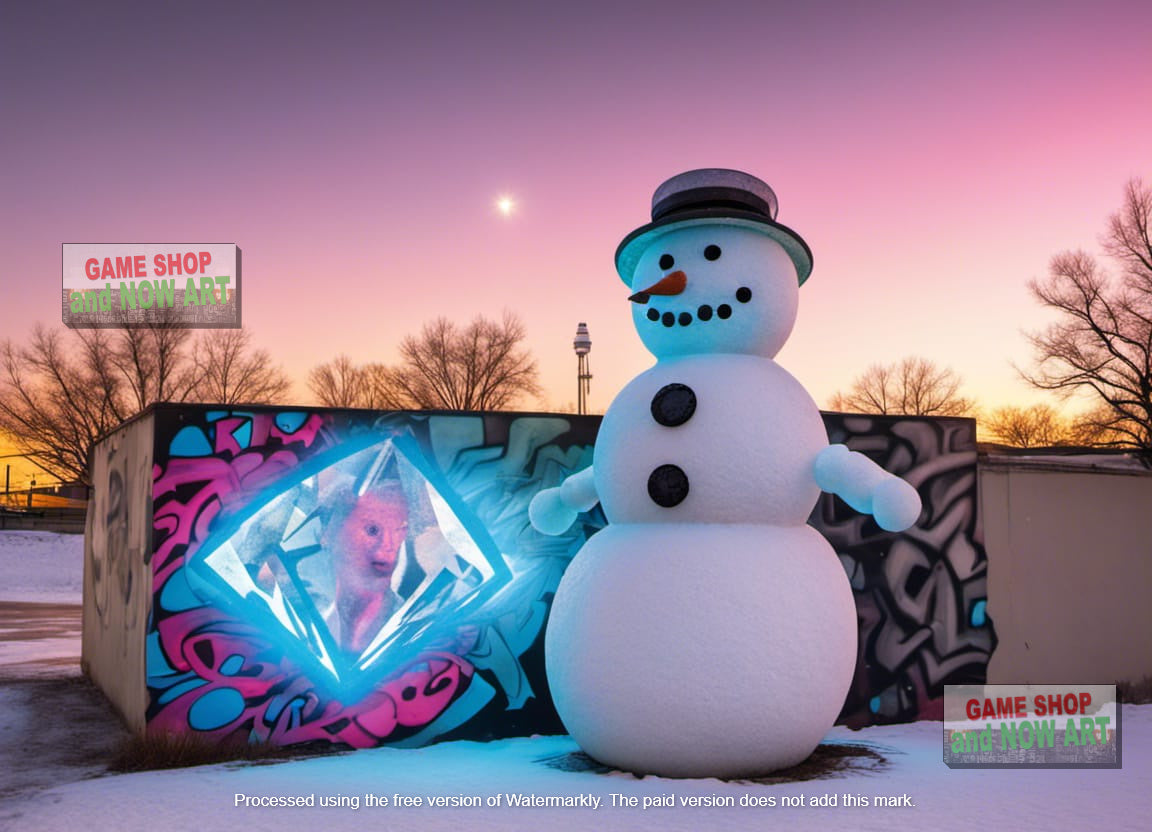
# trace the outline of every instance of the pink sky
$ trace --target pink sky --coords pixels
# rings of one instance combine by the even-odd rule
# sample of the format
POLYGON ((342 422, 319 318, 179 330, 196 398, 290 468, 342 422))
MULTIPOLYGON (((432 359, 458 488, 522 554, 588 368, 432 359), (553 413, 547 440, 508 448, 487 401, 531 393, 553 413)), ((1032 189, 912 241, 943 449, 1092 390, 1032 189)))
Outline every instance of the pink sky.
POLYGON ((1025 290, 1062 248, 1097 249, 1097 238, 1130 176, 1152 181, 1152 4, 1104 0, 1090 3, 682 3, 194 3, 176 10, 153 3, 5 3, 0 12, 0 278, 0 337, 23 338, 36 321, 59 323, 61 242, 236 242, 244 252, 244 324, 297 381, 297 401, 312 401, 303 381, 311 367, 343 351, 358 361, 394 360, 400 339, 439 314, 459 321, 512 308, 524 319, 547 392, 535 407, 568 407, 575 399, 574 327, 586 320, 593 340, 591 407, 600 412, 625 382, 652 362, 631 327, 625 288, 612 269, 619 239, 647 220, 651 193, 664 178, 696 166, 736 167, 763 177, 779 194, 781 221, 798 231, 814 249, 815 271, 802 290, 798 327, 779 358, 822 405, 869 365, 918 354, 955 369, 985 407, 1047 399, 1019 381, 1010 363, 1027 365, 1031 353, 1021 333, 1048 320, 1025 290), (516 213, 503 218, 493 204, 504 193, 517 200, 516 213))

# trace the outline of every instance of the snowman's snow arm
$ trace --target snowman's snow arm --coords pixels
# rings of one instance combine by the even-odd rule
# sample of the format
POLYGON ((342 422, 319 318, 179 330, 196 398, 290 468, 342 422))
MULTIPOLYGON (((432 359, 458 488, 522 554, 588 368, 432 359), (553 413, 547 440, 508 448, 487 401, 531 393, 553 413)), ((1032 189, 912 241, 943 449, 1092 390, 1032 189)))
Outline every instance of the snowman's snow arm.
POLYGON ((825 448, 818 454, 814 467, 815 480, 822 490, 840 496, 849 506, 860 512, 873 515, 880 527, 888 531, 902 531, 912 526, 919 516, 922 506, 919 495, 913 486, 886 471, 862 453, 850 451, 844 444, 834 444, 825 448))
POLYGON ((532 525, 539 532, 550 535, 561 535, 574 522, 578 513, 592 509, 599 501, 593 478, 593 468, 589 466, 566 479, 559 487, 545 489, 536 494, 529 506, 529 518, 532 525))

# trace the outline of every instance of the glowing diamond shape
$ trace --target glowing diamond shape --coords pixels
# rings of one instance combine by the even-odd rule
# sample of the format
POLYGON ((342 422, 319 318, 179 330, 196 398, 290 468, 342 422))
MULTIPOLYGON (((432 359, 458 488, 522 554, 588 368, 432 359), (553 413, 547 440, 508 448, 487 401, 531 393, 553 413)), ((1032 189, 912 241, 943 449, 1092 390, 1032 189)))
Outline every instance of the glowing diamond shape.
POLYGON ((190 583, 199 595, 274 634, 301 663, 322 669, 315 682, 330 681, 333 693, 354 695, 426 650, 453 641, 460 629, 472 623, 477 608, 511 578, 507 565, 487 530, 409 434, 344 444, 305 463, 286 480, 273 485, 246 510, 214 531, 188 563, 190 583))

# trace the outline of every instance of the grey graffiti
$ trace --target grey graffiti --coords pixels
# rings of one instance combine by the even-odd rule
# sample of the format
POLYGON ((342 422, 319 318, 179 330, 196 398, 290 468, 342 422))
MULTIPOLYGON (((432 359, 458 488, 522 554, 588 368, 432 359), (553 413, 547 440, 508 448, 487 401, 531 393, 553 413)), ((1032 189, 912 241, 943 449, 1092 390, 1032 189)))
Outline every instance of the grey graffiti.
POLYGON ((917 487, 925 507, 915 527, 900 535, 883 532, 871 518, 854 512, 830 495, 823 495, 811 521, 833 544, 851 581, 860 617, 860 661, 842 720, 853 725, 931 717, 942 707, 943 685, 982 680, 996 642, 994 628, 982 609, 987 597, 987 560, 979 525, 974 421, 966 419, 824 415, 830 439, 862 452, 917 487))

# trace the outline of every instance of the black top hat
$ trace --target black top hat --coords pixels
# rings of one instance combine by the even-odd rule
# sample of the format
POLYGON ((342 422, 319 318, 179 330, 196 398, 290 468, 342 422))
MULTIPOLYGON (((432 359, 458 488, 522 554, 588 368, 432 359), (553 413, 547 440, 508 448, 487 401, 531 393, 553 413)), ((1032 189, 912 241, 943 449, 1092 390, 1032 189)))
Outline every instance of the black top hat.
POLYGON ((615 257, 617 271, 626 284, 631 285, 634 270, 645 249, 657 238, 673 230, 689 226, 714 224, 744 227, 766 234, 783 247, 796 267, 799 283, 803 284, 812 271, 812 255, 808 246, 796 232, 774 220, 778 209, 776 196, 768 185, 756 177, 740 171, 714 168, 688 171, 670 178, 657 188, 652 201, 652 222, 633 231, 618 246, 615 257))

